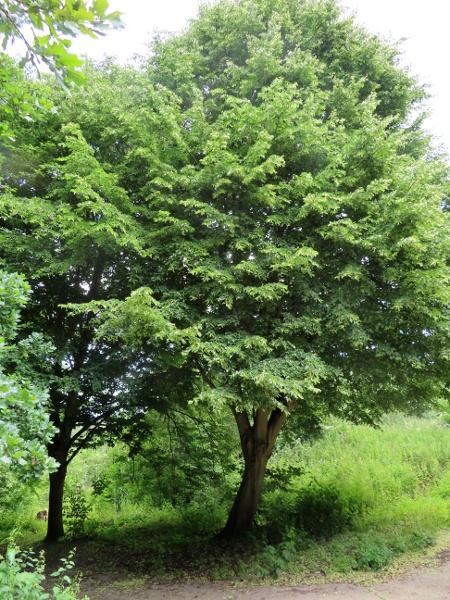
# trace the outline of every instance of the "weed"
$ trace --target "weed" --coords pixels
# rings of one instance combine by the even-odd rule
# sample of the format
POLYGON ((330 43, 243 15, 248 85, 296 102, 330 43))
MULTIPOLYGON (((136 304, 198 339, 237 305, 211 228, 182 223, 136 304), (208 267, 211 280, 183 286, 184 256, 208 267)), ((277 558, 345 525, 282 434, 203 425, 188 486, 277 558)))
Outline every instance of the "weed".
POLYGON ((81 535, 84 533, 85 523, 91 511, 91 506, 87 503, 84 492, 78 487, 73 490, 71 490, 66 494, 64 504, 64 511, 68 528, 72 536, 76 537, 81 535))
MULTIPOLYGON (((77 578, 71 579, 66 572, 73 568, 74 564, 72 560, 74 551, 70 553, 68 559, 61 559, 62 563, 61 567, 49 577, 57 578, 50 594, 45 592, 43 586, 46 578, 44 572, 45 566, 43 552, 37 557, 32 550, 24 552, 19 550, 11 540, 5 557, 0 555, 0 593, 2 600, 77 600, 79 593, 79 582, 77 578)), ((89 600, 86 595, 84 600, 89 600)))
POLYGON ((289 570, 295 562, 303 542, 303 536, 293 528, 288 528, 284 533, 282 541, 276 546, 270 545, 266 545, 263 550, 261 556, 261 562, 259 568, 259 573, 263 575, 269 575, 275 578, 280 577, 282 573, 289 570))

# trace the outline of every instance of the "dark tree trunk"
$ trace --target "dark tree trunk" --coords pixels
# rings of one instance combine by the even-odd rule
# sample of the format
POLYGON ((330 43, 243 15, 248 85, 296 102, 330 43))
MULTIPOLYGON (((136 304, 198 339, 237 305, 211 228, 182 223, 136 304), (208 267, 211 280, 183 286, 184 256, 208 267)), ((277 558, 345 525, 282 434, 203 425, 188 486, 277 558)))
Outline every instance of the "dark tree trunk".
POLYGON ((69 414, 69 410, 67 409, 65 421, 59 421, 59 414, 54 413, 53 419, 59 430, 52 440, 48 448, 48 454, 57 461, 59 465, 57 471, 49 475, 49 500, 47 530, 46 541, 52 542, 64 535, 63 520, 63 503, 64 485, 67 472, 68 457, 72 442, 71 438, 72 424, 68 418, 69 414))
POLYGON ((67 466, 64 461, 64 464, 59 466, 57 471, 49 475, 49 500, 48 517, 46 541, 53 542, 64 535, 63 518, 63 500, 64 486, 67 470, 67 466))
POLYGON ((240 435, 245 464, 243 479, 225 527, 220 534, 225 537, 236 537, 243 533, 248 532, 252 528, 257 506, 261 493, 268 461, 271 455, 277 437, 292 407, 289 403, 286 412, 277 409, 269 413, 268 409, 257 409, 253 425, 251 425, 246 412, 240 413, 232 408, 240 435))
POLYGON ((267 453, 263 451, 255 451, 250 459, 245 461, 245 466, 243 478, 232 508, 226 525, 223 531, 223 535, 233 537, 248 531, 252 528, 257 506, 261 492, 268 459, 267 453))

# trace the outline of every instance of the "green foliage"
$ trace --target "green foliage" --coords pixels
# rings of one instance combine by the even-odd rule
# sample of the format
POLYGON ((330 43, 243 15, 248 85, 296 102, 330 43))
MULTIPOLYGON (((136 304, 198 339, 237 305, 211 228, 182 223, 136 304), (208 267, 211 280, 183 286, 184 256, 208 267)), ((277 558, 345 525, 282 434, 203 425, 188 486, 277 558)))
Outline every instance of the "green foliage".
POLYGON ((52 420, 59 430, 48 449, 64 469, 70 456, 80 448, 97 442, 96 434, 104 431, 104 425, 115 416, 113 426, 114 432, 140 416, 153 401, 168 403, 173 396, 184 400, 191 390, 186 378, 174 373, 172 352, 149 361, 147 356, 126 349, 116 341, 96 340, 96 320, 90 315, 73 314, 62 306, 127 297, 140 282, 148 264, 157 268, 155 261, 149 261, 145 210, 132 202, 137 184, 133 183, 129 172, 141 173, 140 165, 128 164, 130 147, 125 135, 118 135, 124 144, 117 144, 117 127, 127 130, 129 118, 138 99, 135 95, 137 86, 143 79, 137 72, 106 63, 96 67, 85 67, 91 87, 74 90, 71 99, 51 82, 42 86, 58 110, 54 113, 49 112, 36 123, 17 126, 15 147, 9 150, 3 164, 5 188, 0 201, 0 211, 3 217, 1 231, 1 258, 11 270, 18 269, 26 275, 34 294, 23 315, 26 325, 21 332, 23 337, 35 330, 53 341, 55 349, 50 369, 50 409, 52 420))
POLYGON ((151 410, 146 418, 149 435, 147 439, 135 438, 131 430, 124 431, 122 436, 131 446, 115 442, 113 447, 104 446, 96 450, 82 451, 72 462, 67 481, 68 489, 80 488, 81 493, 92 494, 93 510, 102 513, 111 510, 121 512, 134 505, 147 506, 149 510, 170 505, 182 508, 193 507, 212 500, 212 493, 216 502, 221 504, 230 498, 236 487, 234 472, 238 465, 237 457, 234 452, 235 442, 230 422, 222 416, 203 413, 203 419, 199 419, 199 406, 194 413, 189 407, 185 410, 173 410, 163 415, 151 410))
POLYGON ((343 495, 336 483, 322 483, 312 480, 307 487, 300 491, 294 501, 294 509, 293 513, 295 525, 300 529, 315 537, 325 536, 330 537, 349 527, 353 522, 355 513, 362 508, 343 495))
POLYGON ((64 498, 64 512, 69 532, 73 537, 81 536, 85 531, 85 524, 93 507, 86 501, 84 492, 81 488, 77 487, 73 490, 67 489, 64 498))
MULTIPOLYGON (((408 115, 419 110, 425 92, 398 62, 398 50, 359 28, 334 1, 244 0, 202 6, 199 16, 181 36, 155 39, 150 57, 136 70, 106 63, 85 66, 90 87, 75 91, 70 100, 50 83, 44 88, 59 111, 44 115, 37 125, 21 122, 17 128, 17 144, 1 165, 5 186, 1 199, 1 258, 10 269, 26 273, 35 294, 25 313, 29 329, 49 335, 56 347, 51 376, 51 417, 61 432, 53 438, 52 452, 64 468, 79 449, 94 442, 107 424, 114 437, 120 429, 142 439, 141 416, 152 406, 167 418, 169 439, 177 426, 169 409, 191 410, 200 426, 208 425, 210 412, 233 408, 243 447, 270 455, 276 438, 289 413, 288 426, 294 437, 315 431, 332 415, 355 423, 374 424, 390 409, 421 412, 432 402, 448 395, 449 215, 442 210, 448 195, 448 167, 408 115)), ((219 468, 200 473, 194 449, 200 438, 187 427, 172 445, 159 434, 147 444, 162 495, 185 503, 207 478, 217 479, 219 468)), ((351 497, 361 497, 353 490, 340 490, 331 475, 298 499, 302 510, 324 521, 326 512, 337 522, 339 514, 350 524, 351 497)), ((439 471, 434 457, 426 456, 418 471, 401 480, 391 473, 385 483, 394 499, 401 484, 405 493, 419 493, 439 471)), ((366 499, 356 506, 370 507, 369 490, 366 499)))
MULTIPOLYGON (((7 549, 5 557, 0 556, 0 593, 3 600, 76 600, 79 596, 79 579, 72 580, 66 573, 73 568, 73 552, 69 554, 68 559, 62 559, 62 566, 50 576, 57 578, 50 594, 45 592, 43 585, 46 579, 44 572, 45 566, 43 552, 37 558, 32 551, 24 552, 12 545, 7 549)), ((87 595, 83 599, 88 600, 87 595)))
POLYGON ((39 67, 42 63, 51 71, 62 86, 68 91, 71 86, 85 83, 85 77, 80 67, 84 62, 70 51, 71 38, 79 34, 85 34, 95 38, 105 33, 108 29, 121 27, 120 13, 107 13, 108 5, 107 0, 94 0, 89 6, 88 2, 68 0, 59 4, 48 0, 38 0, 32 4, 22 0, 6 0, 0 4, 0 41, 4 49, 19 39, 25 47, 22 51, 23 57, 18 66, 4 53, 0 53, 0 140, 7 145, 13 140, 18 119, 37 123, 42 115, 55 110, 44 90, 29 85, 24 81, 23 68, 29 62, 39 73, 39 67))
POLYGON ((393 557, 393 553, 386 545, 383 540, 379 538, 371 539, 365 538, 360 546, 358 550, 358 563, 361 568, 369 568, 373 570, 379 570, 390 562, 393 557))
MULTIPOLYGON (((199 451, 199 441, 172 433, 173 449, 188 439, 200 474, 189 483, 190 502, 177 486, 187 484, 176 472, 183 470, 183 452, 176 451, 174 487, 168 484, 172 471, 166 422, 160 415, 152 419, 153 444, 143 444, 144 457, 138 452, 132 459, 126 446, 118 443, 113 447, 91 448, 80 452, 72 461, 67 483, 69 491, 79 486, 82 497, 92 509, 77 533, 70 532, 87 561, 94 560, 115 572, 119 569, 177 577, 196 576, 217 578, 258 574, 274 578, 286 573, 302 574, 323 572, 332 575, 387 568, 400 558, 412 562, 436 543, 449 526, 449 464, 448 431, 435 415, 420 419, 393 415, 385 419, 382 430, 331 420, 323 436, 313 441, 292 443, 283 436, 273 458, 272 472, 289 474, 278 490, 271 485, 264 491, 254 531, 240 546, 223 544, 214 536, 222 527, 238 481, 236 463, 222 470, 218 479, 209 478, 211 455, 199 451), (418 472, 413 480, 416 464, 428 464, 426 479, 418 472), (159 448, 167 462, 154 463, 152 452, 159 448), (290 477, 289 464, 299 467, 300 473, 290 477), (303 511, 314 520, 311 529, 303 511)), ((44 524, 35 520, 36 512, 45 506, 43 489, 40 499, 19 487, 9 503, 17 502, 17 512, 13 512, 2 495, 1 531, 9 531, 18 520, 26 545, 40 537, 44 524)), ((194 457, 186 454, 186 471, 194 457)), ((181 421, 180 435, 187 424, 181 421)), ((232 445, 223 451, 232 452, 232 445)))
POLYGON ((0 38, 3 49, 19 38, 25 45, 26 53, 21 62, 22 66, 30 61, 37 68, 42 61, 64 85, 69 82, 80 83, 86 81, 79 69, 83 62, 76 56, 69 52, 72 37, 82 34, 95 38, 104 34, 109 28, 121 26, 120 13, 116 12, 108 14, 108 0, 95 0, 90 4, 82 0, 75 2, 68 0, 58 4, 47 0, 36 0, 32 5, 22 0, 5 0, 0 7, 0 38))
POLYGON ((269 489, 264 493, 258 516, 259 525, 268 527, 273 540, 279 541, 275 531, 283 531, 287 520, 314 536, 333 535, 347 529, 355 531, 373 529, 382 531, 392 529, 401 521, 410 530, 428 529, 438 522, 444 528, 448 522, 447 492, 450 460, 447 426, 442 426, 438 418, 418 419, 392 415, 385 419, 381 430, 363 426, 354 427, 337 420, 331 420, 322 437, 312 442, 288 444, 274 453, 274 463, 299 465, 302 471, 300 476, 292 479, 287 489, 282 492, 269 489))
POLYGON ((270 545, 266 545, 263 550, 260 557, 261 563, 259 571, 263 575, 269 575, 275 578, 280 577, 284 572, 288 571, 292 568, 303 545, 303 541, 301 535, 294 529, 287 529, 283 534, 281 542, 276 546, 270 545))
MULTIPOLYGON (((257 406, 285 410, 289 400, 299 405, 299 428, 309 428, 330 411, 357 422, 373 422, 395 405, 414 410, 444 387, 446 359, 440 349, 447 344, 448 269, 446 239, 440 233, 449 226, 440 206, 447 193, 446 166, 438 160, 417 160, 404 149, 414 135, 406 126, 406 113, 422 95, 414 80, 397 66, 394 51, 341 17, 337 4, 282 1, 268 3, 222 2, 201 9, 199 19, 180 37, 157 41, 148 68, 150 78, 180 94, 181 108, 172 110, 178 121, 179 154, 166 157, 172 168, 157 172, 149 158, 149 169, 155 171, 149 201, 164 247, 156 249, 161 263, 167 267, 170 286, 151 287, 162 313, 192 335, 170 340, 183 344, 189 361, 209 386, 200 396, 212 404, 231 404, 243 411, 257 406), (424 355, 436 357, 425 364, 424 355)), ((140 345, 147 313, 151 336, 155 314, 138 299, 149 290, 140 290, 113 313, 111 327, 128 330, 127 338, 140 345), (135 325, 129 323, 138 310, 142 319, 135 325)))
MULTIPOLYGON (((40 477, 45 472, 56 468, 56 462, 48 457, 46 445, 55 433, 55 427, 49 422, 47 392, 40 387, 38 374, 27 362, 27 352, 44 357, 51 347, 43 342, 42 337, 35 335, 23 340, 21 345, 14 343, 19 323, 20 312, 28 300, 29 288, 23 277, 16 274, 9 274, 0 270, 0 354, 0 463, 7 465, 9 469, 23 480, 32 480, 40 477), (4 364, 8 364, 14 358, 15 373, 4 372, 4 364)), ((0 480, 3 474, 0 470, 0 480)))
POLYGON ((182 35, 155 39, 145 70, 154 90, 149 89, 145 107, 134 112, 125 134, 131 147, 128 159, 145 168, 146 180, 136 187, 146 192, 144 203, 152 257, 159 270, 146 269, 142 285, 125 299, 89 303, 84 307, 98 317, 99 335, 109 341, 121 339, 127 346, 155 357, 170 349, 180 365, 197 380, 192 388, 193 400, 217 409, 226 406, 234 411, 244 449, 269 453, 287 414, 296 433, 313 432, 330 414, 356 423, 377 424, 387 411, 423 412, 436 398, 448 396, 449 299, 449 214, 442 210, 449 192, 448 166, 431 148, 426 137, 410 119, 412 111, 420 112, 425 93, 406 69, 399 68, 398 49, 365 32, 333 1, 243 0, 202 6, 198 17, 182 35), (155 122, 166 132, 161 145, 156 141, 155 122))

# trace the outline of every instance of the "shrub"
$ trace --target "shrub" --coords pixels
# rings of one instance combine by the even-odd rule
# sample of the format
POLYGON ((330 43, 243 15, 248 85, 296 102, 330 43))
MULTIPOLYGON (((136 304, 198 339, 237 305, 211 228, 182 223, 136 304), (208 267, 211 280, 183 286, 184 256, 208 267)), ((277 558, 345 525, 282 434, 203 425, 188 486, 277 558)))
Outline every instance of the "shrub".
MULTIPOLYGON (((77 579, 73 580, 67 575, 67 571, 73 568, 73 551, 67 559, 62 559, 62 566, 50 576, 56 578, 51 594, 45 591, 43 585, 45 581, 44 569, 45 565, 43 552, 37 558, 32 551, 23 552, 14 546, 10 546, 6 552, 6 557, 0 556, 0 597, 4 600, 77 600, 79 592, 79 583, 77 579)), ((83 600, 89 600, 86 595, 83 600)))
POLYGON ((64 511, 66 518, 66 522, 69 530, 74 536, 78 536, 84 533, 85 527, 85 523, 91 511, 91 505, 87 503, 84 492, 78 488, 71 490, 66 494, 64 502, 64 511))
POLYGON ((288 528, 283 532, 282 540, 277 546, 271 545, 266 545, 261 555, 261 561, 259 567, 259 573, 263 575, 269 575, 275 578, 280 577, 283 572, 289 570, 295 562, 299 552, 303 545, 304 541, 301 535, 293 528, 288 528))
POLYGON ((394 553, 384 542, 381 537, 369 538, 366 537, 362 542, 357 553, 357 563, 359 568, 364 569, 370 568, 372 570, 379 570, 386 565, 393 559, 394 553))
POLYGON ((348 497, 344 495, 334 483, 320 482, 313 480, 298 495, 294 507, 295 525, 314 537, 330 537, 349 527, 360 507, 348 497))

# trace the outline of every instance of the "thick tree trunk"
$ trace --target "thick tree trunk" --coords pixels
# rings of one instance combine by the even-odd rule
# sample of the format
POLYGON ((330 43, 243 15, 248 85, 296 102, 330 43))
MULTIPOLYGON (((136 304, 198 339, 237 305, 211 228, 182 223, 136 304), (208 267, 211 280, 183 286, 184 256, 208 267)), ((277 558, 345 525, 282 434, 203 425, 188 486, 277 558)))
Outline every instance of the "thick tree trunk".
POLYGON ((253 425, 251 425, 246 411, 241 413, 232 408, 240 435, 245 464, 243 479, 225 527, 220 534, 225 537, 236 537, 252 528, 257 506, 261 493, 268 461, 271 455, 275 442, 288 413, 292 408, 292 404, 286 404, 286 413, 278 409, 274 410, 270 413, 268 409, 259 408, 256 412, 253 425))
POLYGON ((252 527, 258 503, 262 489, 268 458, 266 452, 254 452, 254 456, 245 462, 245 468, 242 482, 232 508, 226 525, 223 531, 224 536, 235 537, 241 533, 249 531, 252 527))
POLYGON ((57 471, 49 475, 49 501, 47 530, 46 541, 53 542, 64 535, 63 518, 63 500, 64 486, 67 470, 67 466, 65 462, 60 465, 57 471))

